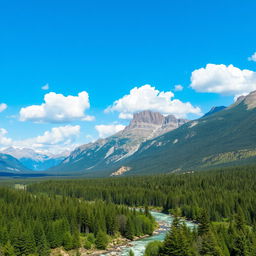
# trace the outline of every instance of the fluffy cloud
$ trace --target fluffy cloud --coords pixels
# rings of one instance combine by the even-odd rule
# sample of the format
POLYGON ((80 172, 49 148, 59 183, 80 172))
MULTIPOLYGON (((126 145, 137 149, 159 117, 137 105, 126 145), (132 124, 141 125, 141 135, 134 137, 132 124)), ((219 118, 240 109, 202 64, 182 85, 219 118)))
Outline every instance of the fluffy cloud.
POLYGON ((114 134, 124 129, 125 127, 124 125, 118 124, 114 124, 112 125, 96 125, 95 127, 98 133, 99 133, 99 137, 101 138, 105 138, 114 134))
POLYGON ((40 88, 43 90, 49 90, 49 86, 50 85, 46 84, 40 88))
POLYGON ((237 96, 241 95, 245 95, 254 90, 256 90, 256 72, 251 71, 246 69, 242 70, 232 65, 227 66, 222 64, 218 65, 214 64, 207 64, 205 68, 201 68, 196 70, 192 72, 191 79, 191 84, 190 86, 198 92, 202 92, 217 93, 225 95, 237 96))
POLYGON ((253 61, 256 62, 256 51, 253 55, 248 58, 249 61, 253 61))
POLYGON ((7 132, 8 133, 6 129, 2 128, 0 128, 0 145, 7 146, 11 145, 12 143, 12 139, 11 139, 7 137, 6 136, 7 132))
POLYGON ((70 125, 55 127, 48 131, 44 131, 43 135, 23 140, 18 140, 16 141, 6 137, 7 132, 4 128, 0 128, 0 146, 12 146, 20 148, 32 148, 36 150, 42 150, 54 152, 58 153, 64 150, 72 149, 76 146, 75 142, 80 133, 80 126, 78 125, 73 126, 70 125))
POLYGON ((171 91, 161 92, 154 87, 149 85, 145 85, 140 87, 136 87, 131 90, 129 94, 124 96, 118 100, 115 101, 112 106, 109 106, 104 112, 112 112, 116 111, 120 113, 118 118, 124 119, 128 119, 132 118, 133 113, 145 110, 157 111, 163 114, 173 114, 178 117, 185 117, 190 113, 198 115, 201 115, 201 111, 199 107, 194 107, 191 103, 187 102, 185 103, 177 99, 171 99, 175 96, 171 91))
POLYGON ((38 144, 47 145, 53 145, 62 143, 64 144, 68 144, 72 143, 75 139, 80 133, 80 126, 78 125, 73 126, 69 125, 64 126, 56 127, 53 128, 49 131, 44 132, 44 134, 33 139, 31 140, 38 144))
POLYGON ((182 91, 183 90, 183 86, 179 84, 180 85, 175 85, 174 89, 175 87, 175 91, 182 91))
POLYGON ((19 115, 20 113, 20 120, 24 121, 43 122, 56 123, 68 122, 76 120, 90 121, 94 118, 85 114, 85 110, 90 108, 90 106, 88 93, 84 91, 78 94, 78 96, 66 96, 52 92, 45 94, 44 98, 44 102, 40 105, 32 105, 21 109, 19 115))
POLYGON ((0 112, 2 112, 7 108, 7 104, 3 103, 0 103, 0 112))

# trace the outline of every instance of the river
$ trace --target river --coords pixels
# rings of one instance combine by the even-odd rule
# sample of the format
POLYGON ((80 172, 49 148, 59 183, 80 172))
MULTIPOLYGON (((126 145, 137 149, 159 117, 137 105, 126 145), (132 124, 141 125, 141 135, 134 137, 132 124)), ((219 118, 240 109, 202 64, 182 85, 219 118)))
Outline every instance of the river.
MULTIPOLYGON (((121 251, 114 254, 109 253, 105 254, 101 254, 104 255, 108 256, 110 255, 127 256, 129 255, 129 251, 132 249, 135 255, 136 256, 143 256, 145 249, 146 245, 150 242, 155 241, 163 241, 166 235, 173 220, 173 217, 169 215, 157 212, 151 212, 152 215, 159 224, 160 226, 160 232, 149 237, 130 242, 128 246, 121 246, 121 251)), ((194 227, 196 225, 191 222, 186 221, 186 225, 190 227, 194 227)))

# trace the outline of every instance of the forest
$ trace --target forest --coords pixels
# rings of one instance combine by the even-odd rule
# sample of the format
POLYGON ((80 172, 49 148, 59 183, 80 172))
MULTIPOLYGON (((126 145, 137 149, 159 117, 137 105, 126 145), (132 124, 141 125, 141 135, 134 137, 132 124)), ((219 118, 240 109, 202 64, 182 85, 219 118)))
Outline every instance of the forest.
MULTIPOLYGON (((245 166, 243 167, 231 167, 199 172, 192 172, 146 176, 92 179, 37 180, 24 186, 25 191, 7 187, 0 188, 0 246, 2 255, 49 255, 51 249, 62 247, 66 250, 76 250, 81 247, 90 249, 91 248, 105 249, 110 241, 119 236, 129 239, 146 234, 151 235, 156 227, 155 223, 148 209, 157 209, 175 216, 171 229, 163 242, 152 242, 148 244, 144 256, 195 256, 199 255, 228 256, 251 256, 256 255, 256 177, 255 166, 245 166), (184 223, 184 218, 191 220, 197 224, 197 228, 188 228, 184 223), (135 210, 135 208, 144 208, 144 210, 135 210)), ((130 255, 134 255, 131 250, 130 255)))
POLYGON ((2 255, 8 256, 34 255, 45 256, 50 254, 50 250, 55 248, 62 247, 67 250, 77 249, 81 247, 88 249, 94 247, 98 249, 105 249, 112 238, 119 235, 132 240, 134 236, 151 235, 154 229, 155 224, 149 212, 138 211, 130 209, 126 206, 117 205, 99 200, 90 202, 79 199, 59 196, 51 196, 39 194, 33 194, 29 192, 5 188, 0 188, 0 246, 2 255))
POLYGON ((202 210, 206 210, 211 221, 221 221, 229 218, 240 211, 242 212, 248 224, 253 224, 256 220, 256 166, 245 166, 243 167, 231 167, 208 171, 192 172, 177 174, 167 174, 152 176, 138 176, 114 178, 66 180, 53 180, 29 185, 28 190, 34 193, 42 192, 54 195, 61 195, 76 198, 82 198, 89 201, 97 199, 118 204, 122 204, 135 207, 147 205, 161 207, 164 212, 172 211, 178 211, 180 216, 184 216, 189 219, 198 220, 202 210))

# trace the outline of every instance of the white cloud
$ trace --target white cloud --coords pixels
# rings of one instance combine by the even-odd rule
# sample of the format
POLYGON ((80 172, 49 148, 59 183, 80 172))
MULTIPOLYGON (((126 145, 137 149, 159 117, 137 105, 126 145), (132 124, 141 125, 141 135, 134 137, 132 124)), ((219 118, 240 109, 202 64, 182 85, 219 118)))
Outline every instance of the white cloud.
POLYGON ((250 61, 252 61, 256 62, 256 51, 252 56, 248 57, 249 62, 250 61))
POLYGON ((94 117, 86 115, 85 112, 86 109, 89 109, 90 105, 89 100, 89 96, 87 92, 83 91, 78 94, 78 96, 66 96, 52 92, 45 94, 44 98, 44 102, 40 105, 32 105, 27 107, 21 108, 20 113, 20 120, 24 121, 43 122, 56 123, 68 122, 76 120, 90 121, 94 119, 94 117))
POLYGON ((9 132, 5 129, 3 128, 0 128, 0 145, 7 146, 8 146, 12 144, 12 139, 11 139, 7 137, 6 138, 6 134, 9 132))
POLYGON ((0 112, 2 112, 7 108, 7 104, 3 103, 0 103, 0 112))
POLYGON ((222 64, 218 65, 214 64, 207 64, 205 68, 201 68, 196 70, 192 72, 191 79, 191 84, 190 86, 198 92, 202 92, 217 93, 224 95, 229 95, 234 96, 245 95, 256 89, 256 72, 251 71, 246 69, 242 70, 232 65, 227 66, 222 64))
POLYGON ((35 137, 22 140, 18 140, 16 141, 6 137, 7 132, 4 128, 0 128, 0 146, 13 146, 19 148, 31 148, 35 150, 42 150, 46 152, 53 152, 58 153, 67 150, 72 149, 77 146, 75 143, 77 138, 80 134, 80 125, 71 126, 73 125, 65 125, 67 126, 53 127, 50 131, 45 131, 42 135, 35 137))
POLYGON ((179 84, 180 85, 175 85, 175 91, 182 91, 183 90, 183 86, 179 84))
POLYGON ((171 91, 161 92, 154 87, 149 85, 145 85, 140 87, 136 87, 131 90, 129 94, 124 96, 118 100, 117 100, 110 106, 104 111, 107 113, 116 111, 120 113, 118 118, 125 119, 130 119, 133 113, 145 110, 157 111, 163 114, 173 114, 178 117, 185 117, 190 113, 198 115, 201 115, 201 111, 199 107, 194 107, 191 103, 187 102, 185 103, 177 99, 173 99, 174 95, 171 91))
POLYGON ((80 126, 78 125, 73 126, 69 125, 64 126, 56 127, 53 128, 49 131, 44 132, 44 134, 33 139, 31 140, 38 144, 49 145, 53 145, 62 143, 67 144, 69 144, 74 141, 76 137, 80 134, 80 126))
POLYGON ((49 90, 49 84, 45 84, 45 85, 40 88, 43 90, 49 90))
POLYGON ((114 124, 112 125, 96 125, 95 127, 98 133, 99 133, 99 137, 101 138, 105 138, 114 134, 124 129, 125 127, 124 125, 118 124, 114 124))

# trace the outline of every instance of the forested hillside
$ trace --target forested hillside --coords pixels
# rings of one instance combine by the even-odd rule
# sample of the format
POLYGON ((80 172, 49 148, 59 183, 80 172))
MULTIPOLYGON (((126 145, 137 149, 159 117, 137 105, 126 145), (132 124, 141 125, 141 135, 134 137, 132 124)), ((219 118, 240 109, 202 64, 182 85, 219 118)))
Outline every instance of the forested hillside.
POLYGON ((107 202, 112 202, 118 204, 125 204, 131 206, 149 205, 153 207, 161 207, 164 212, 169 212, 177 217, 173 223, 172 227, 164 242, 153 242, 148 245, 144 256, 195 256, 199 255, 226 256, 256 256, 256 166, 246 166, 244 167, 233 167, 210 171, 200 172, 191 172, 179 174, 168 174, 155 176, 139 177, 114 178, 83 180, 74 180, 52 181, 29 185, 28 189, 35 193, 42 192, 46 192, 52 195, 62 195, 89 200, 101 199, 107 202), (198 228, 194 230, 187 228, 183 223, 181 217, 183 216, 193 220, 198 224, 198 228))
POLYGON ((169 210, 178 210, 180 214, 191 219, 198 219, 203 208, 207 211, 212 221, 220 221, 231 216, 241 210, 246 219, 247 223, 251 224, 256 221, 256 166, 246 166, 244 167, 234 167, 202 172, 175 174, 166 174, 154 176, 129 177, 117 178, 93 179, 67 180, 55 180, 33 184, 28 187, 28 190, 32 192, 46 192, 53 195, 57 194, 62 195, 89 200, 101 199, 105 201, 132 206, 141 206, 145 205, 158 206, 162 207, 165 212, 169 210))
POLYGON ((25 255, 48 255, 52 249, 61 247, 68 251, 71 250, 75 251, 79 248, 94 248, 103 249, 107 247, 108 243, 117 237, 122 237, 130 239, 145 234, 152 234, 154 227, 154 221, 148 211, 148 206, 172 213, 176 218, 171 229, 164 242, 150 243, 144 256, 165 256, 169 255, 182 256, 212 255, 217 256, 253 256, 256 252, 256 166, 244 166, 201 172, 192 172, 141 177, 133 177, 94 179, 35 181, 24 187, 27 191, 17 190, 10 188, 0 188, 0 251, 4 256, 25 255), (190 219, 198 224, 198 229, 189 229, 182 223, 182 216, 190 219), (131 209, 140 206, 145 206, 145 211, 136 211, 131 209))
POLYGON ((81 199, 54 196, 40 195, 35 195, 28 192, 15 190, 7 188, 0 188, 0 255, 10 256, 33 255, 45 256, 50 254, 50 249, 63 246, 65 250, 69 250, 84 247, 88 249, 92 247, 100 249, 105 249, 110 241, 119 234, 124 237, 131 239, 135 236, 139 236, 152 233, 154 228, 154 222, 149 213, 146 214, 132 210, 125 206, 119 206, 109 203, 101 201, 87 202, 81 199))

